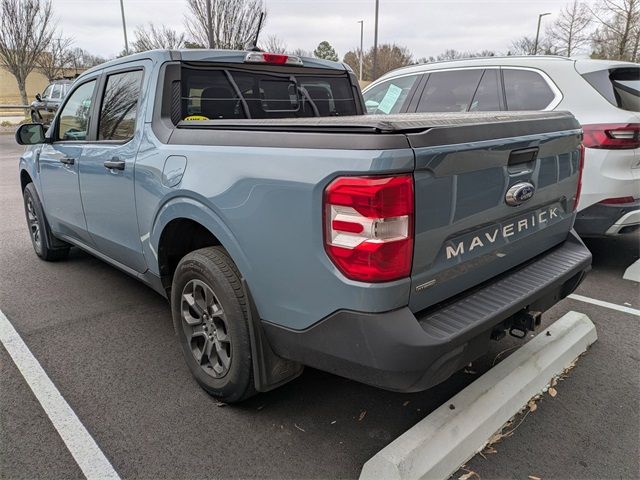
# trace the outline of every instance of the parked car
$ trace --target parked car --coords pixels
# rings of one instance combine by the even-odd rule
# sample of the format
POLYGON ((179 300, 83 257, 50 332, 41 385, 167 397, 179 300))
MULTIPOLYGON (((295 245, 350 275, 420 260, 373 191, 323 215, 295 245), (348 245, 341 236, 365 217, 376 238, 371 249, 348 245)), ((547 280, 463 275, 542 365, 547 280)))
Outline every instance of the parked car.
POLYGON ((385 75, 366 88, 363 93, 369 114, 381 114, 411 112, 462 112, 467 111, 564 110, 571 111, 580 122, 585 132, 584 143, 586 150, 582 192, 575 228, 581 236, 617 235, 634 231, 640 227, 640 65, 626 62, 568 58, 553 56, 528 56, 524 57, 495 57, 424 64, 399 69, 385 75))
POLYGON ((61 103, 72 85, 73 81, 68 79, 56 80, 49 84, 41 94, 36 94, 36 100, 30 104, 30 112, 31 120, 35 123, 42 123, 46 125, 50 124, 61 103))
POLYGON ((258 52, 186 50, 147 52, 108 62, 83 74, 74 85, 46 134, 41 124, 22 125, 16 133, 17 142, 29 145, 19 162, 27 221, 35 253, 47 261, 65 258, 71 246, 78 246, 142 281, 170 300, 175 330, 189 369, 202 387, 226 403, 277 387, 297 376, 308 365, 383 388, 400 391, 420 391, 442 381, 479 356, 508 331, 520 338, 539 324, 541 313, 574 290, 590 267, 591 255, 572 230, 580 190, 581 130, 573 115, 561 112, 486 114, 367 116, 355 76, 343 63, 258 52))

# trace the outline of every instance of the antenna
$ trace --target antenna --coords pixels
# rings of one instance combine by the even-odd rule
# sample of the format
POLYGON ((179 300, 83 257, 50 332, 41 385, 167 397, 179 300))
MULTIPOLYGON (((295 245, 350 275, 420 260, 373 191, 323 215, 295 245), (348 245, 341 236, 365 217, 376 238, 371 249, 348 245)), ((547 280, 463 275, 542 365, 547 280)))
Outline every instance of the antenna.
POLYGON ((258 46, 258 41, 262 26, 264 15, 264 11, 261 11, 259 21, 253 45, 249 50, 252 51, 261 51, 261 50, 258 46))

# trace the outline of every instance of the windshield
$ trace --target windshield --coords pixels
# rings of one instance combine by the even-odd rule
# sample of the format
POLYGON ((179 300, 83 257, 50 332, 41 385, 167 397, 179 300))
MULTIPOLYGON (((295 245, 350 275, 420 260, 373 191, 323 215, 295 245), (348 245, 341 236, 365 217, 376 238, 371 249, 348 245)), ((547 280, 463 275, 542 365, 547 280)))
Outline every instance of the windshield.
POLYGON ((182 70, 181 89, 182 119, 225 119, 309 117, 357 115, 356 100, 348 75, 329 75, 298 73, 294 74, 236 68, 220 68, 185 66, 182 70))
POLYGON ((624 110, 636 112, 640 112, 640 67, 630 67, 628 68, 619 68, 597 71, 583 74, 583 77, 604 97, 613 105, 624 110))

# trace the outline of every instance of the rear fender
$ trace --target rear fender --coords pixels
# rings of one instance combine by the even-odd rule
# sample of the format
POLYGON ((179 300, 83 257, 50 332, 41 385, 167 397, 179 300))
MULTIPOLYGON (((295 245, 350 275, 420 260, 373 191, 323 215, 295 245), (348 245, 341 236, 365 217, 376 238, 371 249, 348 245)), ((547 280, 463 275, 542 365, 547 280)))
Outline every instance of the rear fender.
POLYGON ((243 278, 250 282, 251 274, 250 265, 237 240, 220 216, 203 202, 190 197, 174 197, 167 202, 159 209, 152 226, 151 232, 141 235, 144 254, 148 264, 155 275, 160 275, 158 257, 158 251, 161 235, 167 224, 173 220, 182 218, 191 220, 200 224, 212 233, 233 259, 243 278))

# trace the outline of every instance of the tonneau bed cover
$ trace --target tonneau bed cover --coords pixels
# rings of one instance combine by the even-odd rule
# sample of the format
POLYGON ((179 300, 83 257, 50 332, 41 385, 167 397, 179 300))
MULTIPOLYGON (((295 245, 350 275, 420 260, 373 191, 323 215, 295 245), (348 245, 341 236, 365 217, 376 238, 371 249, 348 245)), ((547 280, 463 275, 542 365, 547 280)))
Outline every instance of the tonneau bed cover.
MULTIPOLYGON (((521 132, 526 130, 528 126, 545 123, 544 131, 561 131, 579 128, 573 116, 568 112, 557 111, 543 112, 515 112, 415 113, 386 115, 363 115, 332 117, 289 118, 249 119, 194 120, 184 120, 179 122, 177 127, 187 129, 244 130, 328 133, 367 133, 374 134, 415 133, 434 128, 488 125, 511 123, 517 123, 521 132)), ((530 133, 541 133, 539 127, 530 133)))

